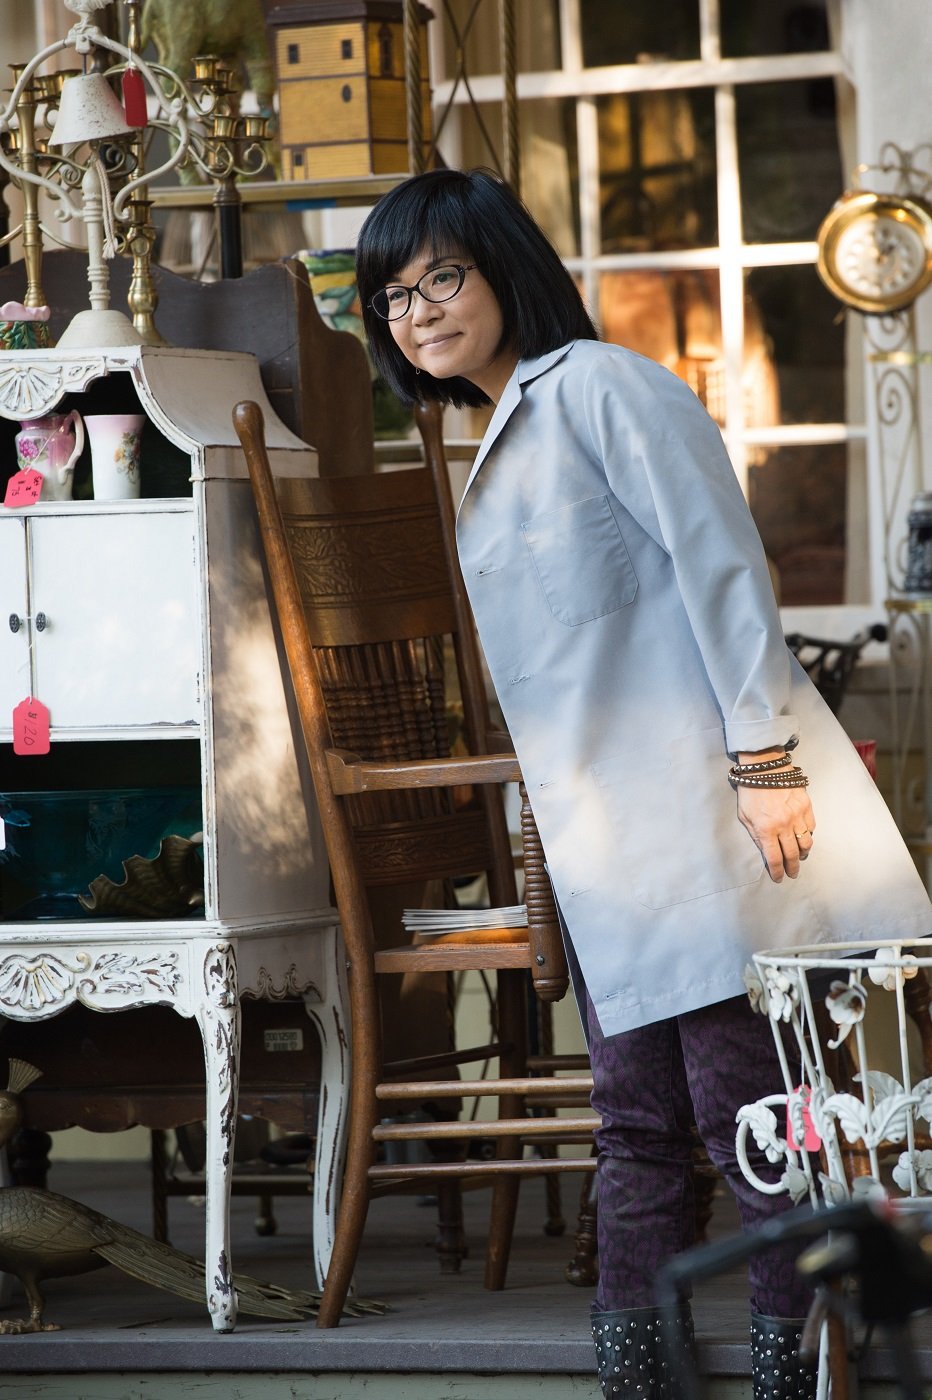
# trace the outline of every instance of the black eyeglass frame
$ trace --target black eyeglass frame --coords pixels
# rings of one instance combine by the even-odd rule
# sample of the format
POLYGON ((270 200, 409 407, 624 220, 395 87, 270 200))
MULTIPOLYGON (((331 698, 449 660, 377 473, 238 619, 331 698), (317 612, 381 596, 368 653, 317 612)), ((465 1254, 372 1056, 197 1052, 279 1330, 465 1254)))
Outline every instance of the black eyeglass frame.
POLYGON ((462 290, 467 272, 477 268, 476 264, 461 265, 450 262, 441 264, 427 270, 417 282, 411 286, 395 283, 391 283, 380 289, 370 300, 369 305, 373 312, 387 322, 401 319, 408 314, 411 308, 415 291, 426 301, 439 304, 452 299, 462 290), (446 269, 455 270, 459 276, 455 289, 444 296, 430 296, 422 289, 421 284, 426 279, 446 269), (407 300, 404 310, 395 315, 390 315, 385 311, 380 310, 377 302, 380 297, 386 298, 389 290, 400 290, 406 292, 407 300))

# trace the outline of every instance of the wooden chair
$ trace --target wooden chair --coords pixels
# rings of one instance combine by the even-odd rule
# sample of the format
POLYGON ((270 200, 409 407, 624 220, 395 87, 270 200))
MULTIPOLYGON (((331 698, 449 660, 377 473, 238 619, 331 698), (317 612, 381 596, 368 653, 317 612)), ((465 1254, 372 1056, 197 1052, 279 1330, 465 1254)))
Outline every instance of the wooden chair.
POLYGON ((448 487, 427 468, 331 481, 273 481, 256 404, 240 404, 233 414, 253 485, 269 576, 330 858, 334 892, 347 946, 353 1040, 349 1145, 335 1245, 319 1319, 322 1328, 336 1325, 349 1286, 371 1196, 435 1179, 442 1191, 472 1177, 494 1182, 485 1279, 487 1288, 503 1288, 520 1177, 533 1174, 594 1169, 592 1157, 524 1159, 519 1145, 527 1140, 591 1142, 592 1118, 527 1118, 527 1097, 561 1103, 567 1092, 586 1102, 592 1078, 529 1075, 526 1048, 528 972, 540 999, 562 998, 569 976, 538 835, 525 795, 521 815, 528 928, 511 941, 486 941, 475 931, 411 945, 396 926, 393 947, 378 947, 369 896, 375 888, 486 872, 492 906, 516 903, 514 871, 500 784, 521 779, 515 755, 488 753, 489 714, 471 620, 452 546, 453 513, 448 487), (379 1027, 379 982, 415 971, 451 972, 478 968, 496 977, 497 1042, 395 1063, 385 1062, 379 1027), (494 1122, 381 1122, 426 1096, 423 1077, 447 1069, 448 1077, 428 1083, 431 1101, 495 1095, 501 1115, 494 1122), (480 1136, 498 1141, 494 1161, 446 1160, 401 1163, 378 1159, 378 1149, 416 1139, 442 1149, 480 1136), (451 758, 445 701, 446 638, 459 679, 470 757, 451 758), (499 1076, 472 1080, 454 1078, 456 1066, 498 1057, 499 1076), (472 800, 459 804, 450 792, 469 787, 472 800))

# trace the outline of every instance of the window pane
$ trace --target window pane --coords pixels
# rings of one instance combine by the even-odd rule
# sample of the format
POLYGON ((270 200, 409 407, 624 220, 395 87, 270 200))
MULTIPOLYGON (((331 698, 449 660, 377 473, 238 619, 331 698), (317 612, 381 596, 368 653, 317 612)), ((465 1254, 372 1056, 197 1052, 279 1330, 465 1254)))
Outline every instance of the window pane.
MULTIPOLYGON (((450 18, 452 12, 460 37, 465 39, 466 70, 470 77, 501 72, 497 0, 471 0, 447 0, 446 4, 434 7, 436 17, 432 23, 442 22, 449 79, 455 75, 457 40, 450 18), (475 15, 467 32, 466 27, 474 10, 475 15)), ((561 68, 558 0, 534 0, 533 5, 519 4, 515 7, 516 64, 519 72, 545 71, 561 68)))
POLYGON ((796 0, 747 0, 720 0, 722 56, 737 57, 827 50, 831 47, 824 0, 802 4, 796 0))
POLYGON ((598 320, 603 339, 647 355, 680 375, 692 387, 717 421, 722 421, 721 322, 717 272, 713 270, 668 272, 653 270, 605 273, 600 277, 598 320))
POLYGON ((800 82, 746 85, 736 89, 739 165, 744 233, 747 243, 814 239, 819 224, 844 184, 838 146, 834 86, 831 78, 800 82))
POLYGON ((785 606, 833 604, 844 602, 846 553, 847 453, 844 445, 824 445, 771 450, 759 465, 751 467, 749 474, 749 503, 775 574, 779 601, 785 606))
POLYGON ((717 241, 715 177, 714 100, 711 90, 699 90, 609 95, 597 101, 600 169, 601 245, 603 253, 708 246, 717 241))
POLYGON ((664 0, 663 4, 646 2, 624 3, 620 0, 609 3, 604 0, 579 0, 584 65, 588 67, 635 63, 649 57, 659 59, 690 59, 699 57, 699 0, 664 0))
MULTIPOLYGON (((522 196, 562 257, 577 257, 579 249, 579 222, 575 106, 572 100, 543 100, 519 102, 522 196)), ((461 109, 462 165, 467 168, 475 166, 493 167, 500 159, 503 150, 501 104, 480 104, 478 117, 470 107, 461 109), (494 157, 483 135, 483 128, 492 144, 494 157)))
POLYGON ((833 422, 843 422, 846 418, 844 373, 845 329, 837 304, 810 265, 753 269, 746 277, 745 365, 751 382, 768 377, 774 381, 772 396, 758 400, 755 413, 749 405, 747 426, 833 422))

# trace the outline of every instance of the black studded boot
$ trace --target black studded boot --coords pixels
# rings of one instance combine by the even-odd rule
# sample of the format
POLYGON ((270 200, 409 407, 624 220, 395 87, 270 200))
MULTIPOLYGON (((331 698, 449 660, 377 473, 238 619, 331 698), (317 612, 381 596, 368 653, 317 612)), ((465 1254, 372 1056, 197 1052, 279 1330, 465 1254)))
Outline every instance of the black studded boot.
POLYGON ((754 1400, 816 1400, 817 1386, 817 1368, 800 1361, 798 1354, 804 1323, 800 1321, 751 1315, 752 1384, 754 1400))
POLYGON ((684 1392, 678 1378, 677 1358, 686 1366, 694 1365, 694 1336, 691 1312, 687 1303, 673 1309, 644 1308, 606 1312, 593 1311, 591 1317, 593 1338, 596 1346, 599 1379, 604 1397, 623 1397, 627 1400, 679 1400, 684 1392))

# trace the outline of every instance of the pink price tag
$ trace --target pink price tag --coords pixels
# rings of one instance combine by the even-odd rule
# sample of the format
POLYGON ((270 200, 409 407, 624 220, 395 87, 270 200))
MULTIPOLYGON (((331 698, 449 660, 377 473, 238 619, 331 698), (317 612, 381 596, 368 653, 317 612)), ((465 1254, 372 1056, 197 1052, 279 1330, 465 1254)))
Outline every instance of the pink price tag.
POLYGON ((821 1147, 821 1139, 812 1122, 810 1107, 811 1088, 807 1085, 801 1085, 794 1092, 793 1098, 787 1104, 786 1137, 789 1146, 794 1149, 809 1152, 818 1152, 821 1147), (797 1112, 801 1109, 803 1132, 803 1141, 799 1142, 794 1124, 792 1108, 794 1100, 798 1106, 797 1112))
POLYGON ((13 712, 13 751, 19 755, 44 755, 50 752, 50 714, 48 708, 40 701, 31 697, 17 704, 13 712))
POLYGON ((13 508, 33 504, 39 500, 43 483, 43 475, 35 469, 27 469, 16 472, 8 481, 4 499, 4 506, 13 508))

